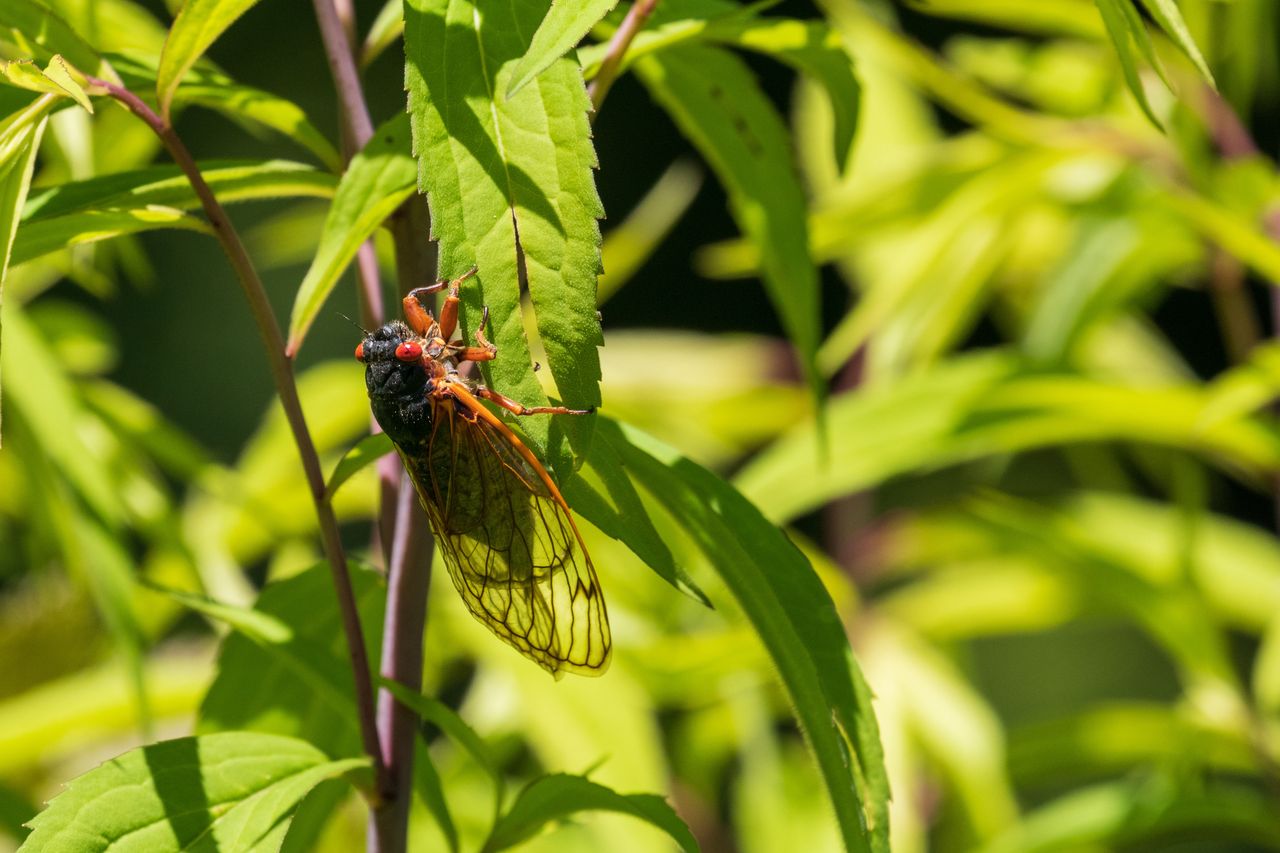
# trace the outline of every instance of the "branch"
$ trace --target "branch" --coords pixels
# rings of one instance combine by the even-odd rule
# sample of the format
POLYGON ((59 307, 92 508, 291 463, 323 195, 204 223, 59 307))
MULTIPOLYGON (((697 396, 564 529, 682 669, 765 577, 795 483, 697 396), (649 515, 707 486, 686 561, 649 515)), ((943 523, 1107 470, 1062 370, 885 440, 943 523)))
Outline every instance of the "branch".
POLYGON ((265 348, 276 388, 296 444, 315 507, 324 550, 332 573, 353 670, 363 749, 371 756, 378 785, 375 800, 385 788, 386 767, 379 752, 374 717, 372 683, 366 648, 336 517, 325 496, 325 483, 316 449, 305 421, 289 359, 285 356, 285 343, 264 286, 238 235, 190 153, 172 127, 136 95, 121 85, 90 77, 88 82, 101 88, 150 126, 185 174, 238 278, 265 348))
POLYGON ((621 25, 611 38, 609 42, 598 72, 589 87, 588 92, 594 109, 593 116, 597 115, 608 92, 619 73, 626 51, 657 5, 657 0, 636 0, 628 12, 621 25))

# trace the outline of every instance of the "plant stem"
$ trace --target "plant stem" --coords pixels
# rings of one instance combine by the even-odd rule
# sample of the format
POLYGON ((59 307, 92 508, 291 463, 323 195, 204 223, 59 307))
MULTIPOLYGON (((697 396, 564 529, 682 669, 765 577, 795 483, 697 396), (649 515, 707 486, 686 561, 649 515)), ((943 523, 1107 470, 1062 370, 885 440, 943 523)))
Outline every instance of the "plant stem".
POLYGON ((598 72, 588 89, 594 111, 591 120, 597 115, 608 92, 620 71, 622 61, 627 49, 656 7, 658 0, 636 0, 630 8, 621 25, 610 39, 598 72))
POLYGON ((336 518, 325 496, 325 482, 315 446, 306 424, 290 362, 285 353, 285 343, 264 286, 230 220, 200 172, 196 162, 172 127, 131 91, 120 85, 90 77, 88 82, 104 90, 152 128, 186 176, 202 205, 203 210, 234 270, 246 298, 264 346, 278 394, 296 444, 315 507, 324 550, 332 574, 352 666, 363 747, 372 759, 379 793, 385 788, 386 768, 379 752, 374 713, 372 684, 367 651, 336 518))
MULTIPOLYGON (((388 589, 380 670, 383 677, 416 691, 421 689, 423 646, 433 546, 424 513, 417 503, 416 494, 397 457, 380 461, 381 499, 379 530, 387 565, 388 589)), ((367 837, 368 850, 378 853, 402 853, 407 847, 417 716, 412 710, 400 704, 388 690, 378 692, 377 727, 381 759, 388 770, 383 803, 372 810, 367 837)), ((339 102, 344 139, 356 150, 373 136, 373 126, 361 86, 349 29, 344 29, 337 5, 344 0, 314 0, 315 11, 339 102)), ((435 279, 436 254, 429 240, 429 215, 420 197, 408 200, 392 221, 400 293, 435 279)), ((366 247, 370 264, 377 268, 370 241, 366 247)))
MULTIPOLYGON (((390 548, 388 587, 382 656, 382 676, 420 692, 423 666, 422 631, 425 625, 431 571, 432 539, 426 532, 425 516, 407 474, 403 472, 396 503, 397 513, 394 538, 390 548)), ((405 850, 412 787, 413 749, 417 726, 417 715, 399 702, 385 689, 378 696, 377 725, 383 758, 389 768, 395 796, 373 811, 369 833, 370 849, 385 853, 405 850)))

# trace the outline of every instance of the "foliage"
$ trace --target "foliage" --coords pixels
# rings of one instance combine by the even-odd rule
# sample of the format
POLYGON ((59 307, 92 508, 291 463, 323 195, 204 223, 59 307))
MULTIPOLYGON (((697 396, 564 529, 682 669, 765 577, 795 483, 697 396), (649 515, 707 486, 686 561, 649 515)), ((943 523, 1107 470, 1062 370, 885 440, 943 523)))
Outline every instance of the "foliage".
POLYGON ((1204 839, 1216 849, 1273 849, 1280 754, 1280 549, 1272 521, 1280 463, 1280 353, 1259 313, 1280 278, 1280 147, 1280 11, 1267 0, 819 1, 807 19, 791 5, 694 0, 495 3, 490 0, 394 0, 358 30, 359 73, 374 111, 361 134, 350 87, 335 93, 297 56, 253 40, 280 4, 222 0, 168 2, 169 22, 135 0, 8 0, 0 5, 0 389, 0 849, 353 850, 391 809, 366 740, 364 694, 331 570, 344 550, 369 667, 406 643, 425 650, 421 689, 384 677, 374 686, 412 722, 406 814, 412 849, 1013 851, 1160 846, 1204 839), (444 278, 479 270, 462 292, 460 326, 469 340, 486 306, 498 359, 480 365, 485 383, 526 404, 601 408, 597 416, 512 423, 548 465, 578 517, 613 615, 614 665, 603 679, 553 682, 469 619, 439 570, 432 572, 426 635, 405 637, 394 563, 389 440, 373 433, 350 326, 329 326, 377 266, 387 285, 361 290, 365 325, 432 270, 444 278), (267 360, 234 301, 239 280, 259 321, 292 307, 267 360), (271 374, 278 388, 270 403, 252 384, 271 374))

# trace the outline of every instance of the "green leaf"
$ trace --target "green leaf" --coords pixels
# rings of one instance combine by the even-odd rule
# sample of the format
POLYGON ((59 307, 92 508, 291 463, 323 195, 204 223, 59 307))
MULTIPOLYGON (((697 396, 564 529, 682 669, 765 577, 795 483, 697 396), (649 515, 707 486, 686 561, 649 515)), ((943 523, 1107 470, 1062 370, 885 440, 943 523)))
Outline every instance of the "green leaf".
POLYGON ((187 608, 203 614, 227 625, 246 637, 261 645, 286 644, 295 637, 291 627, 276 617, 259 611, 223 603, 207 597, 143 581, 145 587, 168 597, 187 608))
POLYGON ((1280 848, 1280 831, 1274 818, 1274 801, 1252 788, 1227 782, 1205 785, 1197 780, 1179 788, 1166 776, 1151 778, 1144 776, 1077 789, 1031 812, 995 842, 983 848, 983 853, 1036 853, 1065 850, 1130 849, 1158 849, 1179 838, 1235 839, 1258 850, 1280 848))
MULTIPOLYGON (((529 406, 547 399, 534 373, 520 306, 521 283, 525 279, 552 377, 565 404, 579 409, 599 406, 601 330, 596 312, 596 278, 599 268, 600 237, 597 220, 603 213, 591 173, 596 163, 587 116, 589 106, 579 66, 570 59, 558 59, 516 95, 504 99, 514 61, 525 54, 541 16, 538 4, 477 0, 410 0, 406 5, 407 80, 414 145, 419 157, 419 186, 428 194, 434 231, 440 242, 440 272, 450 278, 476 265, 479 280, 463 288, 462 328, 475 329, 485 303, 491 311, 489 336, 501 351, 497 359, 483 368, 490 385, 529 406)), ((593 418, 580 418, 560 424, 581 452, 589 441, 593 418)), ((544 419, 523 424, 534 448, 546 449, 551 427, 544 419)), ((561 466, 568 460, 557 443, 552 461, 561 466)))
MULTIPOLYGON (((313 153, 327 169, 336 173, 342 170, 341 158, 329 140, 315 127, 301 107, 279 95, 239 83, 219 71, 208 68, 188 70, 174 97, 174 106, 194 105, 220 112, 233 121, 252 128, 261 127, 278 132, 313 153)), ((145 58, 132 53, 129 57, 113 56, 115 68, 131 88, 138 89, 155 84, 158 69, 145 58)))
POLYGON ((35 62, 30 60, 18 60, 7 62, 0 62, 0 71, 10 84, 32 91, 70 98, 90 113, 94 113, 93 107, 82 85, 75 77, 79 77, 82 82, 84 77, 77 72, 74 78, 65 60, 60 55, 54 55, 42 71, 35 62))
POLYGON ((1177 707, 1155 703, 1120 702, 1104 704, 1073 715, 1027 724, 1011 731, 1008 756, 1011 775, 1024 785, 1054 784, 1069 780, 1125 773, 1146 765, 1174 764, 1194 755, 1195 761, 1229 773, 1248 773, 1256 769, 1255 758, 1244 732, 1214 726, 1177 707))
POLYGON ((6 0, 0 6, 0 28, 11 28, 21 34, 26 41, 44 48, 45 54, 40 58, 50 58, 54 54, 62 54, 73 66, 98 76, 114 76, 94 48, 87 43, 61 16, 36 0, 6 0))
POLYGON ((1184 55, 1192 62, 1205 81, 1216 88, 1216 82, 1204 58, 1194 40, 1174 0, 1141 0, 1150 15, 1184 55))
POLYGON ((510 98, 544 70, 580 42, 587 33, 617 5, 617 0, 552 0, 552 4, 538 28, 527 51, 516 65, 504 96, 510 98))
POLYGON ((419 743, 415 747, 415 753, 413 769, 414 780, 413 785, 415 792, 435 819, 443 835, 451 853, 458 853, 459 847, 458 831, 445 797, 443 783, 438 770, 424 744, 419 743))
MULTIPOLYGON (((40 140, 46 124, 45 105, 36 113, 33 105, 0 123, 0 300, 2 300, 4 285, 10 263, 20 215, 26 201, 40 140)), ((0 337, 0 348, 4 343, 0 337)))
POLYGON ((404 27, 403 0, 387 0, 370 26, 360 52, 360 66, 366 68, 388 47, 402 35, 404 27))
POLYGON ((563 486, 563 492, 574 511, 582 515, 603 533, 623 543, 651 569, 675 588, 707 607, 712 606, 706 595, 678 563, 654 526, 642 501, 616 452, 608 445, 593 442, 585 468, 576 472, 563 486), (608 499, 584 478, 588 472, 598 477, 608 495, 608 499))
POLYGON ((344 483, 361 470, 394 450, 394 446, 387 434, 379 432, 364 437, 341 458, 327 482, 326 496, 329 501, 344 483))
POLYGON ((704 40, 726 44, 764 54, 786 64, 811 77, 825 88, 830 101, 834 118, 834 149, 836 162, 843 168, 847 163, 852 151, 861 99, 861 87, 854 74, 852 57, 845 50, 841 36, 825 22, 784 19, 751 19, 737 14, 710 22, 701 35, 704 40))
MULTIPOLYGON (((218 658, 218 674, 205 697, 198 715, 197 732, 246 729, 301 737, 333 755, 357 755, 361 751, 350 665, 330 572, 323 564, 288 579, 265 586, 254 608, 259 614, 288 627, 290 639, 280 643, 255 628, 261 621, 239 618, 228 623, 239 632, 224 639, 218 658)), ((375 573, 352 564, 351 577, 372 663, 375 667, 380 645, 377 625, 381 626, 385 592, 375 573)))
POLYGON ((85 210, 70 216, 45 219, 22 226, 14 248, 13 263, 22 263, 69 246, 105 240, 124 235, 160 229, 181 229, 212 235, 213 231, 205 221, 175 208, 157 205, 128 209, 111 209, 85 210))
MULTIPOLYGON (((125 234, 164 228, 175 228, 211 233, 204 220, 182 213, 201 206, 186 177, 174 166, 157 166, 59 185, 32 196, 26 204, 14 249, 14 263, 25 262, 70 245, 108 239, 125 234)), ((288 197, 326 197, 332 194, 337 180, 331 175, 303 164, 281 161, 238 163, 216 161, 201 165, 207 181, 222 203, 288 197)))
POLYGON ((1145 27, 1128 0, 1095 0, 1097 6, 1116 52, 1126 84, 1137 101, 1142 110, 1156 127, 1162 127, 1149 102, 1139 74, 1138 59, 1134 52, 1134 44, 1146 56, 1155 58, 1145 27))
POLYGON ((801 424, 745 466, 736 479, 737 486, 777 521, 790 520, 838 496, 862 490, 904 473, 931 470, 969 460, 1051 446, 1100 441, 1134 441, 1193 450, 1247 469, 1266 470, 1280 462, 1280 432, 1265 422, 1239 417, 1205 421, 1213 396, 1194 386, 1131 386, 1067 374, 1049 375, 1021 374, 1019 362, 1002 353, 962 357, 893 383, 878 384, 840 397, 830 407, 828 429, 843 440, 831 443, 827 458, 819 459, 820 434, 812 421, 801 424))
POLYGON ((580 811, 598 810, 618 812, 639 818, 664 831, 688 853, 696 853, 700 848, 692 833, 663 797, 651 794, 621 794, 581 776, 565 774, 554 774, 537 778, 522 790, 506 814, 498 821, 483 849, 484 853, 492 853, 512 847, 532 837, 546 824, 580 811))
POLYGON ((254 5, 257 0, 187 0, 170 29, 163 48, 157 73, 156 90, 161 115, 168 117, 174 94, 187 71, 231 24, 254 5))
POLYGON ((216 74, 188 75, 187 81, 176 93, 174 101, 178 106, 192 105, 214 110, 238 122, 252 126, 256 125, 274 130, 312 152, 327 169, 336 172, 341 170, 341 159, 337 151, 329 141, 314 125, 298 105, 282 97, 260 89, 239 84, 216 74))
POLYGON ((505 779, 499 766, 479 735, 457 713, 442 702, 409 689, 402 684, 383 678, 379 680, 380 686, 388 690, 402 703, 413 710, 424 722, 434 724, 451 739, 469 753, 491 779, 494 785, 495 808, 495 821, 500 812, 504 799, 505 779))
MULTIPOLYGON (((179 167, 165 165, 115 173, 57 185, 33 194, 23 209, 23 225, 78 212, 125 208, 138 208, 153 205, 189 210, 198 209, 201 203, 179 167)), ((281 160, 259 161, 201 161, 198 165, 206 181, 222 203, 289 197, 331 197, 335 191, 337 178, 305 164, 281 160)))
POLYGON ((276 845, 296 805, 308 791, 324 780, 350 774, 367 766, 367 759, 332 760, 313 746, 297 739, 246 732, 232 732, 166 741, 130 751, 73 780, 31 823, 33 830, 21 849, 29 851, 148 851, 266 851, 276 845))
POLYGON ((794 168, 785 126, 743 62, 723 50, 697 46, 684 46, 640 59, 635 66, 643 82, 712 166, 728 193, 731 212, 743 233, 754 241, 761 252, 764 282, 790 338, 796 347, 815 397, 825 398, 825 386, 816 365, 820 315, 818 274, 808 250, 806 202, 794 168))
POLYGON ((300 347, 307 331, 359 248, 414 191, 417 167, 410 152, 409 118, 401 113, 380 126, 362 150, 354 156, 340 181, 327 217, 313 261, 296 295, 290 321, 287 351, 295 354, 300 347))
POLYGON ((842 621, 823 585, 802 553, 741 494, 710 472, 641 433, 602 419, 596 440, 609 443, 635 478, 660 501, 705 553, 743 609, 777 667, 826 784, 848 851, 888 851, 888 783, 870 694, 851 651, 842 621))

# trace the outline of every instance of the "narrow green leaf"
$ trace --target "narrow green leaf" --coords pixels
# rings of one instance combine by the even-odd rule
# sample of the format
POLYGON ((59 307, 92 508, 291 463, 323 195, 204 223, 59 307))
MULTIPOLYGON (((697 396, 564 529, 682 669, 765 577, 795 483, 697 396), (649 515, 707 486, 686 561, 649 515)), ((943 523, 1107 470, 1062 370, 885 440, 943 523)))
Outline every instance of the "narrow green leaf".
POLYGON ((162 51, 157 74, 156 89, 161 115, 168 116, 174 94, 187 71, 226 29, 255 4, 258 0, 189 0, 183 6, 170 30, 162 51))
POLYGON ((413 785, 414 791, 435 819, 443 835, 451 853, 458 853, 459 847, 458 831, 445 797, 443 783, 437 768, 424 744, 416 744, 413 771, 414 780, 413 785))
POLYGON ((1101 849, 1158 849, 1176 838, 1239 839, 1242 844, 1260 849, 1280 849, 1280 829, 1275 821, 1273 800, 1251 787, 1226 782, 1206 785, 1196 780, 1180 787, 1169 776, 1140 774, 1133 778, 1077 789, 1030 812, 1008 832, 982 849, 984 853, 1047 853, 1051 851, 1101 849))
POLYGON ((573 509, 610 537, 622 542, 653 571, 674 587, 706 607, 712 606, 708 598, 674 557, 654 526, 642 501, 616 452, 607 445, 593 442, 585 468, 566 481, 562 490, 573 509), (588 470, 599 478, 608 494, 607 499, 583 477, 588 470))
POLYGON ((37 0, 5 0, 0 6, 0 28, 11 28, 19 33, 30 43, 44 48, 45 53, 39 58, 44 59, 60 53, 74 66, 97 76, 113 76, 109 68, 94 49, 61 16, 37 0))
MULTIPOLYGON (((39 191, 30 197, 22 213, 23 226, 42 220, 84 211, 125 208, 132 209, 153 205, 188 210, 199 209, 200 202, 179 167, 164 165, 116 173, 65 183, 39 191)), ((289 197, 331 197, 338 181, 334 176, 304 164, 281 160, 259 161, 227 161, 213 160, 198 163, 204 178, 222 203, 289 197)))
POLYGON ((11 85, 31 91, 71 98, 89 112, 93 113, 93 107, 83 88, 72 76, 64 60, 58 55, 51 58, 47 67, 43 71, 33 60, 17 60, 6 62, 0 62, 0 74, 11 85))
MULTIPOLYGON (((46 121, 44 108, 37 115, 32 115, 32 106, 22 112, 8 118, 0 126, 0 303, 2 303, 4 286, 12 256, 12 252, 21 212, 25 204, 33 172, 37 152, 46 121)), ((4 345, 0 336, 0 348, 4 345)), ((0 335, 4 332, 0 326, 0 335)))
POLYGON ((124 518, 115 480, 110 474, 107 461, 92 450, 86 436, 77 426, 83 423, 83 413, 73 384, 57 364, 44 356, 49 347, 19 305, 5 307, 5 346, 3 350, 3 374, 5 378, 5 402, 21 415, 41 452, 38 456, 47 460, 103 522, 110 528, 119 528, 124 518))
POLYGON ((742 607, 778 669, 824 779, 848 851, 888 850, 888 784, 870 692, 854 659, 839 614, 818 577, 801 552, 743 496, 717 476, 639 432, 602 419, 596 440, 608 442, 639 482, 666 507, 701 548, 742 607))
POLYGON ((269 645, 286 643, 294 638, 294 633, 290 626, 270 614, 217 601, 208 597, 144 581, 145 587, 168 597, 181 605, 225 624, 257 643, 269 645))
POLYGON ((48 253, 70 246, 110 239, 118 236, 160 229, 181 229, 212 235, 213 231, 205 221, 174 208, 156 205, 129 209, 113 209, 85 210, 69 216, 44 219, 22 226, 14 246, 13 263, 22 263, 48 253))
POLYGON ((529 82, 580 42, 587 33, 617 5, 617 0, 552 0, 551 6, 540 24, 526 53, 521 58, 512 72, 510 81, 505 92, 505 97, 512 97, 529 82))
POLYGON ((819 432, 812 421, 798 426, 749 463, 735 479, 739 488, 778 521, 790 520, 836 497, 871 487, 889 478, 913 471, 926 471, 972 459, 1081 442, 1130 441, 1187 449, 1249 469, 1266 470, 1280 463, 1280 432, 1266 422, 1240 417, 1204 421, 1214 396, 1195 386, 1135 387, 1068 374, 1050 375, 1019 374, 1020 363, 1004 354, 986 354, 953 360, 905 379, 843 395, 830 406, 829 429, 843 440, 832 443, 828 457, 818 461, 819 432))
POLYGON ((1216 87, 1216 82, 1204 58, 1194 40, 1174 0, 1141 0, 1150 15, 1184 55, 1191 61, 1206 82, 1216 87))
POLYGON ((327 499, 332 500, 333 496, 344 483, 361 470, 394 450, 394 446, 387 434, 379 432, 364 437, 341 458, 327 482, 326 491, 327 499))
POLYGON ((602 810, 628 814, 643 820, 664 831, 687 853, 696 853, 700 848, 692 833, 663 797, 651 794, 621 794, 581 776, 565 774, 553 774, 536 779, 524 788, 506 814, 498 821, 483 849, 484 853, 492 853, 512 847, 532 837, 549 822, 558 820, 580 811, 602 810))
POLYGON ((330 171, 337 172, 341 170, 341 159, 337 151, 329 141, 315 126, 298 105, 282 97, 260 89, 239 84, 217 75, 189 75, 188 80, 176 93, 174 103, 179 106, 192 105, 214 110, 240 123, 268 128, 281 134, 307 149, 330 171))
POLYGON ((403 34, 404 25, 403 0, 387 0, 371 25, 361 49, 360 62, 362 68, 368 67, 380 54, 403 34))
POLYGON ((381 677, 379 681, 380 686, 390 691, 398 700, 417 713, 422 720, 436 726, 460 746, 467 751, 493 781, 495 789, 495 809, 501 808, 505 779, 498 764, 478 733, 459 716, 455 711, 436 699, 411 690, 399 683, 381 677))
MULTIPOLYGON (((516 95, 503 99, 515 60, 524 55, 542 15, 538 4, 477 0, 410 0, 406 5, 407 81, 415 151, 419 154, 419 186, 428 194, 434 230, 440 241, 440 272, 454 277, 474 265, 479 269, 478 281, 463 288, 462 328, 475 329, 483 304, 491 310, 489 334, 501 354, 483 368, 490 385, 528 405, 547 399, 534 373, 520 306, 521 284, 526 278, 538 329, 554 381, 566 405, 584 409, 599 405, 601 332, 595 306, 600 244, 598 219, 603 213, 591 173, 596 163, 587 116, 589 104, 578 65, 570 59, 558 59, 516 95)), ((576 418, 559 424, 581 452, 589 441, 593 418, 576 418)), ((535 449, 546 449, 551 427, 544 419, 530 419, 525 429, 535 449)), ((558 443, 551 460, 559 466, 568 460, 558 443)))
MULTIPOLYGON (((14 263, 22 263, 71 245, 108 239, 125 234, 165 228, 176 228, 211 233, 205 221, 182 212, 201 207, 187 180, 176 167, 158 166, 63 184, 32 196, 26 205, 13 249, 14 263)), ((236 163, 214 162, 206 164, 205 179, 223 203, 287 197, 326 197, 332 194, 337 180, 331 175, 302 164, 285 161, 268 161, 259 163, 236 163)))
POLYGON ((836 162, 843 168, 851 156, 861 100, 861 87, 854 73, 853 59, 845 49, 840 35, 825 22, 784 19, 751 19, 737 14, 710 22, 702 36, 705 40, 726 44, 760 53, 784 63, 811 77, 825 88, 830 101, 834 118, 834 133, 833 140, 836 162))
MULTIPOLYGON (((341 157, 326 136, 317 129, 300 106, 276 94, 239 83, 222 73, 208 68, 189 69, 174 96, 174 107, 193 105, 213 110, 236 122, 252 129, 265 128, 281 134, 313 153, 327 169, 336 173, 342 170, 341 157)), ((132 53, 129 57, 114 56, 115 69, 130 87, 136 89, 155 85, 157 67, 147 58, 132 53)))
POLYGON ((130 751, 73 780, 31 823, 33 831, 20 849, 30 851, 161 851, 268 850, 273 837, 285 826, 302 796, 322 781, 356 772, 368 766, 367 758, 333 761, 313 746, 297 739, 246 732, 232 732, 165 741, 130 751))
POLYGON ((731 211, 741 231, 755 242, 761 252, 764 282, 792 342, 796 347, 815 397, 825 398, 825 386, 816 364, 820 316, 818 274, 808 250, 807 215, 804 195, 794 169, 785 126, 743 62, 721 49, 689 45, 643 58, 635 66, 643 82, 712 166, 728 193, 731 211))
POLYGON ((1149 37, 1139 19, 1135 28, 1133 20, 1134 11, 1128 0, 1095 0, 1097 6, 1116 52, 1126 84, 1137 101, 1142 110, 1157 128, 1162 127, 1149 102, 1139 74, 1137 58, 1134 53, 1134 43, 1145 53, 1151 53, 1149 37))
POLYGON ((313 261, 296 294, 290 321, 288 351, 295 354, 300 347, 307 331, 359 248, 414 191, 417 167, 410 152, 409 119, 401 113, 380 126, 366 145, 351 161, 340 181, 327 217, 313 261))
MULTIPOLYGON (((251 627, 243 618, 228 623, 238 631, 224 639, 218 658, 218 672, 199 709, 197 731, 253 730, 300 737, 334 755, 356 755, 361 752, 350 666, 330 572, 324 564, 264 588, 254 608, 259 613, 288 627, 292 634, 286 643, 271 642, 264 634, 238 633, 240 626, 251 627)), ((381 647, 377 626, 381 626, 385 592, 375 573, 353 566, 351 577, 373 667, 381 647)))

